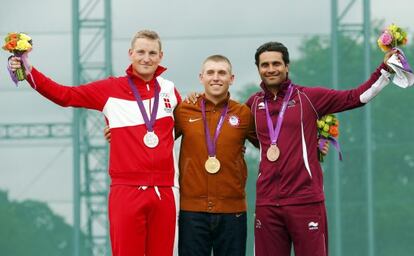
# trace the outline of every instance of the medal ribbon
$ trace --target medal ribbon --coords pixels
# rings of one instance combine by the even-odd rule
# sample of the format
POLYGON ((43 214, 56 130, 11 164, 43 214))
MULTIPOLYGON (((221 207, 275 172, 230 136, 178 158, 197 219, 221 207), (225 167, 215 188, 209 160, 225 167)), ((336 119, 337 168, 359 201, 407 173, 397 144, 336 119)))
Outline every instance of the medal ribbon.
POLYGON ((212 157, 216 155, 216 150, 215 146, 222 127, 224 122, 224 120, 228 110, 228 105, 226 104, 223 109, 214 134, 214 139, 212 142, 208 125, 207 123, 205 105, 205 101, 203 98, 201 102, 201 107, 204 126, 206 142, 209 156, 212 157))
POLYGON ((265 104, 266 116, 268 129, 271 142, 272 145, 276 145, 276 144, 280 131, 283 122, 284 114, 285 114, 288 103, 293 91, 293 87, 290 83, 288 87, 287 93, 284 98, 282 106, 277 119, 277 123, 275 128, 273 127, 273 123, 269 113, 269 110, 268 105, 266 100, 264 100, 265 104))
POLYGON ((151 114, 151 118, 149 119, 144 106, 143 103, 142 99, 135 85, 130 77, 128 77, 128 79, 129 85, 133 93, 141 113, 145 123, 148 132, 153 132, 153 126, 155 122, 158 109, 159 96, 159 92, 158 91, 159 85, 156 79, 155 78, 154 101, 153 108, 151 114))

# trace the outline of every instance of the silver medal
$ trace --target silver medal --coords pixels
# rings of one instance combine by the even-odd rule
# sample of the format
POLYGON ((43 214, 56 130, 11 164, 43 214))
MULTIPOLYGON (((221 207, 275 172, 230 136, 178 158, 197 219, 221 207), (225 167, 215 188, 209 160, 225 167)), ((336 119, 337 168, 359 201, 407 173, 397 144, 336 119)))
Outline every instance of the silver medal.
POLYGON ((158 144, 159 143, 159 139, 157 135, 153 132, 149 132, 149 130, 145 135, 143 139, 145 145, 150 148, 155 148, 158 144))

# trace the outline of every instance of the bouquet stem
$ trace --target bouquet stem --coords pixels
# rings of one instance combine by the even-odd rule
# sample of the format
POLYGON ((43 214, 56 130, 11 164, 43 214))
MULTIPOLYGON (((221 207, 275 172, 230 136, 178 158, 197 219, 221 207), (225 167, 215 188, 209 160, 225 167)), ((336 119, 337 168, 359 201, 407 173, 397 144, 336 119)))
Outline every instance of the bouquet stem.
POLYGON ((26 78, 26 74, 24 68, 25 67, 22 67, 18 69, 15 72, 16 76, 18 81, 24 81, 26 78))
POLYGON ((318 148, 318 158, 319 162, 322 162, 320 163, 324 162, 324 155, 318 148))
POLYGON ((15 72, 16 77, 18 81, 24 81, 26 78, 25 65, 23 59, 25 52, 17 51, 15 51, 14 54, 14 56, 21 58, 20 60, 21 68, 17 69, 15 72))

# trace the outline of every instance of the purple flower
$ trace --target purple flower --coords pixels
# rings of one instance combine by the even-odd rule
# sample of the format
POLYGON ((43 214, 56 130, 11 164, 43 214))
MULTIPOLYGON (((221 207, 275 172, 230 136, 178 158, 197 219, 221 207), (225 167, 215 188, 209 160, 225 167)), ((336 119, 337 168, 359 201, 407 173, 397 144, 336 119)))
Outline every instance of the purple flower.
POLYGON ((384 31, 380 37, 380 40, 383 45, 388 45, 392 43, 393 38, 391 34, 386 30, 387 31, 384 31))

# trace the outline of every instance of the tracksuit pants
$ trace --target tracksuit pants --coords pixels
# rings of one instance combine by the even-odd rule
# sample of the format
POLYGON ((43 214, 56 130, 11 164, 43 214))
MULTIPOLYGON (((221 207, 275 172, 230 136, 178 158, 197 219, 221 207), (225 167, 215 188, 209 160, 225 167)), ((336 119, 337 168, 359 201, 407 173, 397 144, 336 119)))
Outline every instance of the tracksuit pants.
POLYGON ((114 185, 110 187, 109 202, 109 213, 110 233, 112 252, 112 256, 167 256, 178 255, 178 227, 179 193, 178 188, 174 187, 143 187, 120 185, 114 185))
POLYGON ((291 256, 292 243, 296 256, 328 256, 328 233, 326 211, 324 202, 313 203, 301 205, 273 206, 256 206, 255 233, 255 256, 291 256))

